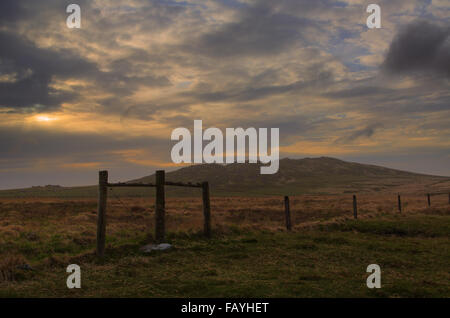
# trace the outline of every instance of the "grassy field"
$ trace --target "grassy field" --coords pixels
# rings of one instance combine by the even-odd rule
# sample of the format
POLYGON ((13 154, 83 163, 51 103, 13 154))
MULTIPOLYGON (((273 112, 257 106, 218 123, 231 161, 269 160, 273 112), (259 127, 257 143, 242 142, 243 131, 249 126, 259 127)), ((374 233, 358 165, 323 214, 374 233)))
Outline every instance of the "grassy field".
POLYGON ((300 196, 291 198, 294 229, 290 234, 283 229, 282 197, 256 198, 240 198, 212 197, 214 237, 210 240, 203 238, 200 232, 202 223, 200 198, 169 199, 167 203, 167 216, 168 240, 174 247, 168 251, 143 254, 139 248, 152 240, 154 209, 152 200, 132 198, 111 199, 108 206, 107 246, 106 257, 99 261, 94 254, 96 229, 96 201, 88 199, 73 200, 51 199, 0 199, 0 297, 450 297, 450 208, 446 196, 433 198, 433 208, 426 208, 426 199, 419 197, 404 197, 404 213, 399 214, 396 209, 396 197, 366 195, 359 197, 359 220, 351 219, 351 196, 300 196), (382 289, 373 290, 366 288, 366 267, 373 263, 381 265, 382 274, 382 289), (74 263, 80 265, 82 273, 82 289, 70 290, 66 287, 66 266, 74 263), (22 268, 24 264, 30 265, 32 270, 22 268))

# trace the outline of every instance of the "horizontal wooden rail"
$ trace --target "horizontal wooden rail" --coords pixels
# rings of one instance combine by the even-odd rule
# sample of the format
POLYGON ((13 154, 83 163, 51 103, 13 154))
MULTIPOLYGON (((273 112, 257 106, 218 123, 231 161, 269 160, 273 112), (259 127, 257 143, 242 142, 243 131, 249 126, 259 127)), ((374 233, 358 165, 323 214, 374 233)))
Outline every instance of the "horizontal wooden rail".
POLYGON ((155 187, 157 186, 153 184, 137 183, 109 183, 108 182, 107 187, 155 187))
POLYGON ((165 182, 165 185, 170 186, 190 187, 201 188, 203 187, 202 183, 189 183, 171 182, 165 182))
MULTIPOLYGON (((109 183, 108 182, 107 187, 156 187, 156 185, 155 184, 145 183, 109 183)), ((167 186, 171 186, 188 187, 202 188, 202 183, 190 183, 170 182, 165 182, 166 187, 167 186)))

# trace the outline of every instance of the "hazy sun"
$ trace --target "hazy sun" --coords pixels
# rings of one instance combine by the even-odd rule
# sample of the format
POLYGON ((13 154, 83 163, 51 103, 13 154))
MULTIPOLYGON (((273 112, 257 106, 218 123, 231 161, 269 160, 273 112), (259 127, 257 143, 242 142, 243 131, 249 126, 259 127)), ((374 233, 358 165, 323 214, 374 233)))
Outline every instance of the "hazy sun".
POLYGON ((36 116, 35 119, 39 122, 49 122, 55 120, 55 118, 43 115, 38 115, 40 116, 36 116))

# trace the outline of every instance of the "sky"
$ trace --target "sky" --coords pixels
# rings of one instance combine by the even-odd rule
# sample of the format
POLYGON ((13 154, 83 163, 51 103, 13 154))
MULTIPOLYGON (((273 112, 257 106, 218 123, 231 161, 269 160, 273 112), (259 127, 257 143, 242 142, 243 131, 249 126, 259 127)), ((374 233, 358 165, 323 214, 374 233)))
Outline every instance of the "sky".
POLYGON ((344 0, 340 1, 266 0, 154 0, 70 0, 1 0, 0 5, 0 189, 56 184, 65 186, 96 184, 99 170, 109 170, 112 181, 123 181, 151 174, 157 169, 177 169, 170 158, 172 130, 180 126, 193 130, 194 119, 202 119, 204 127, 280 128, 280 157, 300 158, 326 156, 423 173, 450 176, 450 2, 446 0, 344 0), (81 7, 81 29, 68 29, 66 7, 73 2, 81 7), (381 29, 368 29, 366 8, 372 2, 381 7, 381 29))

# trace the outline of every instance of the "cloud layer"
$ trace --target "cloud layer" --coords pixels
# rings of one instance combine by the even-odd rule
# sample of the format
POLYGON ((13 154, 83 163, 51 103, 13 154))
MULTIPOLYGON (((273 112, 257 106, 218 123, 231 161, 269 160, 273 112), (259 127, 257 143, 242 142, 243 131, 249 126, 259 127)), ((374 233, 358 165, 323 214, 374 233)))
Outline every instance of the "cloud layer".
POLYGON ((368 1, 245 0, 129 1, 77 0, 82 10, 82 29, 72 30, 66 27, 66 3, 55 0, 2 0, 0 7, 0 187, 19 186, 41 183, 81 184, 95 182, 96 170, 110 168, 132 178, 145 174, 158 167, 170 168, 171 130, 181 126, 192 129, 194 119, 202 119, 205 127, 280 127, 281 156, 295 157, 324 155, 395 166, 410 153, 414 171, 450 175, 450 167, 443 163, 450 158, 450 92, 449 88, 450 60, 450 5, 445 1, 427 1, 417 0, 379 1, 382 11, 382 28, 369 30, 366 25, 368 1), (430 158, 441 158, 438 165, 430 158))

